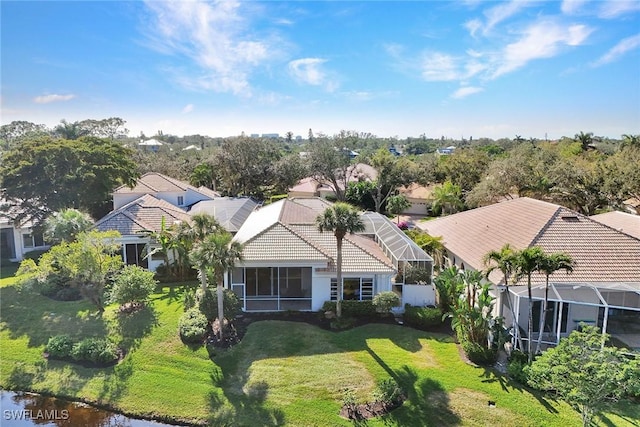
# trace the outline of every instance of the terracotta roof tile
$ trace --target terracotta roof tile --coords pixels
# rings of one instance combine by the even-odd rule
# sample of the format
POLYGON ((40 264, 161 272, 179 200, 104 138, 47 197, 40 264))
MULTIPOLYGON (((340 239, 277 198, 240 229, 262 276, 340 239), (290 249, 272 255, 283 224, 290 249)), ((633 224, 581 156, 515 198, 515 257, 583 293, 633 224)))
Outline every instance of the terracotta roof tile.
POLYGON ((640 215, 634 215, 634 214, 617 211, 613 211, 605 213, 591 216, 590 218, 610 227, 640 239, 640 215))

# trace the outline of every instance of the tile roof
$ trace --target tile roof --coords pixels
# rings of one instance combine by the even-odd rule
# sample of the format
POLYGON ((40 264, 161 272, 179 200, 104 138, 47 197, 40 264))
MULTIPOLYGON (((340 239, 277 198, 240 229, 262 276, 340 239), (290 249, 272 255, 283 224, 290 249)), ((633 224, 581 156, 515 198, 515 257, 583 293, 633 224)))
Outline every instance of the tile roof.
POLYGON ((257 261, 255 260, 268 261, 289 261, 293 260, 310 261, 322 261, 329 262, 330 256, 322 249, 315 245, 303 236, 295 232, 290 228, 280 223, 275 223, 243 243, 243 258, 246 260, 257 261))
POLYGON ((108 214, 97 222, 93 227, 100 231, 115 230, 119 231, 123 235, 134 235, 145 230, 160 231, 163 216, 166 224, 168 226, 178 221, 190 221, 190 215, 179 208, 163 200, 158 199, 151 195, 146 194, 137 199, 108 214))
POLYGON ((219 223, 228 231, 233 233, 237 232, 252 212, 258 205, 256 201, 247 197, 217 197, 211 200, 206 200, 198 202, 191 207, 188 214, 205 213, 214 216, 219 223))
POLYGON ((147 193, 170 192, 181 192, 191 188, 195 191, 199 190, 185 182, 154 172, 150 172, 143 175, 136 181, 136 185, 132 188, 125 185, 119 187, 114 190, 114 193, 147 193))
POLYGON ((591 216, 590 218, 605 225, 640 239, 640 215, 634 215, 634 214, 617 211, 613 211, 605 213, 591 216))
MULTIPOLYGON (((416 224, 433 236, 442 236, 445 247, 473 269, 484 270, 483 256, 490 251, 499 249, 508 243, 517 250, 536 245, 541 246, 546 253, 563 251, 572 256, 576 265, 571 276, 559 271, 551 276, 551 280, 559 282, 606 282, 619 281, 640 283, 640 240, 601 224, 575 212, 557 205, 528 198, 519 198, 429 221, 416 224)), ((490 277, 496 283, 502 280, 501 274, 497 271, 490 277)), ((534 282, 544 281, 544 275, 533 275, 534 282)))

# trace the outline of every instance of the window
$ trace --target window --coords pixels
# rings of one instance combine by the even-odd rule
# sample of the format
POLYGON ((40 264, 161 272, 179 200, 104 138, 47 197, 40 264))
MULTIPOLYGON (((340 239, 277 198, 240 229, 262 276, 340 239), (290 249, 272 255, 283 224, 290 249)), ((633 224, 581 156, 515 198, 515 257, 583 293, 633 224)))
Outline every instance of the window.
POLYGON ((23 240, 23 247, 26 248, 31 248, 44 246, 44 242, 42 233, 31 233, 27 234, 23 234, 22 236, 23 240))
MULTIPOLYGON (((373 296, 373 278, 343 278, 343 300, 356 300, 360 301, 365 300, 372 300, 373 296)), ((337 279, 331 279, 331 300, 337 300, 337 279)))
POLYGON ((146 252, 146 244, 125 244, 125 261, 127 265, 137 265, 144 268, 148 268, 148 260, 145 256, 146 252))
POLYGON ((184 204, 184 198, 183 196, 179 196, 177 197, 178 205, 179 206, 183 206, 184 204))

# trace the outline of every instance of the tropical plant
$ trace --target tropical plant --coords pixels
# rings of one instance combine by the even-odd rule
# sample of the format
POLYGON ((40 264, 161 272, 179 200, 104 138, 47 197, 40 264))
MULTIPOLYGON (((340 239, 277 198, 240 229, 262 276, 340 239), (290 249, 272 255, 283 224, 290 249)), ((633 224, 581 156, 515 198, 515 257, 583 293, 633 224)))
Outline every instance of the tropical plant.
POLYGON ((450 181, 446 181, 441 185, 434 187, 433 192, 433 198, 432 209, 436 212, 440 212, 444 215, 451 214, 460 211, 463 207, 462 194, 461 189, 458 185, 454 184, 450 181))
POLYGON ((528 302, 528 315, 527 338, 527 343, 528 363, 530 364, 532 360, 533 312, 533 303, 531 283, 531 277, 534 272, 539 270, 539 267, 545 255, 541 248, 537 246, 532 246, 516 252, 515 259, 515 271, 517 279, 518 280, 526 276, 527 278, 528 302))
POLYGON ((571 273, 573 271, 574 263, 570 255, 560 252, 557 253, 547 254, 543 256, 539 265, 539 271, 545 275, 545 295, 542 307, 542 315, 540 318, 539 333, 537 341, 535 353, 540 353, 544 325, 546 324, 549 284, 549 276, 560 270, 565 270, 567 274, 571 273))
MULTIPOLYGON (((486 273, 487 278, 496 269, 502 272, 503 276, 503 282, 506 289, 506 297, 507 303, 513 322, 517 323, 516 317, 508 287, 509 287, 509 280, 515 272, 516 252, 509 244, 505 244, 499 251, 491 251, 484 255, 484 265, 489 267, 486 273)), ((516 327, 514 332, 518 343, 518 348, 523 349, 522 340, 517 327, 516 327)))
POLYGON ((349 204, 343 202, 339 202, 328 208, 322 213, 316 217, 316 226, 321 233, 327 231, 332 231, 336 239, 336 247, 337 251, 336 262, 337 293, 336 298, 336 316, 339 318, 342 314, 342 309, 341 304, 343 288, 342 269, 342 248, 343 240, 347 233, 352 233, 359 232, 364 230, 364 224, 357 211, 349 204))
POLYGON ((242 245, 238 242, 232 240, 232 235, 224 230, 219 230, 214 233, 206 235, 203 240, 197 243, 189 255, 191 262, 199 271, 202 291, 206 291, 209 281, 217 283, 217 291, 218 319, 220 324, 219 333, 219 339, 223 340, 224 318, 224 308, 223 287, 224 275, 228 270, 233 268, 236 262, 242 260, 242 245))
POLYGON ((575 142, 579 142, 581 145, 582 150, 584 151, 588 150, 593 143, 594 142, 593 133, 591 132, 584 133, 582 130, 579 134, 575 134, 574 140, 575 142))
POLYGON ((44 237, 46 242, 56 244, 65 241, 70 242, 74 240, 79 233, 89 230, 93 224, 92 218, 87 214, 75 209, 70 208, 59 211, 46 219, 44 225, 44 237))
POLYGON ((411 206, 410 202, 407 199, 404 195, 394 195, 387 198, 386 208, 387 212, 393 215, 398 215, 397 220, 398 226, 400 223, 400 218, 399 214, 411 206))
POLYGON ((464 284, 456 266, 452 266, 443 270, 442 270, 434 280, 435 285, 438 297, 438 303, 442 312, 446 313, 450 312, 455 305, 461 294, 464 288, 464 284))
POLYGON ((154 278, 154 273, 148 270, 142 268, 136 265, 127 265, 117 274, 110 292, 110 300, 119 304, 122 306, 128 304, 136 304, 140 306, 146 304, 154 291, 158 282, 154 278))
POLYGON ((640 148, 640 135, 627 134, 623 134, 622 137, 622 141, 621 148, 630 147, 640 148))
POLYGON ((405 231, 405 232, 416 244, 433 258, 434 262, 434 268, 438 270, 442 268, 444 264, 444 257, 445 249, 442 236, 433 236, 419 229, 415 228, 414 229, 405 231))

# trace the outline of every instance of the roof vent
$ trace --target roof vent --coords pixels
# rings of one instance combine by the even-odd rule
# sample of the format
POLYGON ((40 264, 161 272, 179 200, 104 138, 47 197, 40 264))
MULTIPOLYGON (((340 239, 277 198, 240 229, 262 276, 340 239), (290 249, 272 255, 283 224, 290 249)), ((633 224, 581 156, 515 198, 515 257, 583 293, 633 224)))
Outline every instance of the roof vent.
POLYGON ((570 222, 577 222, 579 221, 579 217, 577 215, 565 214, 567 215, 562 215, 560 218, 565 221, 570 222))

